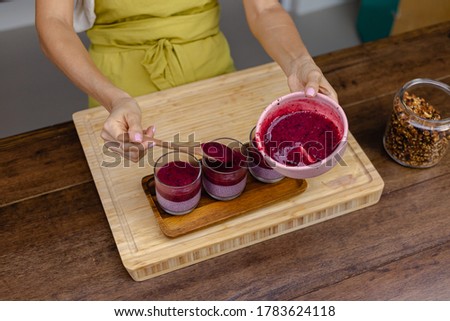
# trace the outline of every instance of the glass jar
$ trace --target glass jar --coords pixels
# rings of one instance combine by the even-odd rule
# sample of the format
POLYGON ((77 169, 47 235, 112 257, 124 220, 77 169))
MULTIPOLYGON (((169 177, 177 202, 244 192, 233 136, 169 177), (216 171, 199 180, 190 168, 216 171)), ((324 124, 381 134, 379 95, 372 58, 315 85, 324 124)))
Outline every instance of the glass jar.
POLYGON ((156 197, 159 205, 166 212, 173 215, 182 215, 193 211, 200 201, 201 195, 201 163, 194 155, 180 151, 173 151, 163 155, 156 161, 154 170, 156 197))
POLYGON ((444 83, 429 79, 414 79, 405 84, 394 97, 393 107, 393 111, 386 128, 383 140, 384 147, 386 151, 395 161, 404 166, 416 168, 427 168, 435 165, 445 156, 450 137, 449 133, 450 125, 450 86, 444 83))
POLYGON ((239 196, 245 189, 247 181, 247 171, 246 150, 241 142, 231 138, 219 138, 202 145, 203 153, 202 162, 203 176, 202 180, 204 189, 211 197, 217 200, 230 200, 239 196))
POLYGON ((249 138, 248 156, 248 170, 254 178, 261 182, 266 183, 274 183, 278 182, 284 178, 284 176, 276 171, 266 162, 261 154, 258 150, 256 144, 255 138, 255 134, 256 126, 251 130, 249 138))

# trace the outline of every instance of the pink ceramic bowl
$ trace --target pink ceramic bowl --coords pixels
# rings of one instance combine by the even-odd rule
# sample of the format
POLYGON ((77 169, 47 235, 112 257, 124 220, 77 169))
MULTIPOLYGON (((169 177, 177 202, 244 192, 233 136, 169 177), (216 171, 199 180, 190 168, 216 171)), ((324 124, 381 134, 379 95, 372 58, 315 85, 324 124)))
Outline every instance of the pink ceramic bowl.
POLYGON ((260 152, 268 164, 281 174, 287 177, 298 179, 310 178, 318 176, 332 169, 342 158, 346 149, 348 133, 348 122, 344 111, 340 105, 330 98, 320 93, 315 98, 306 97, 304 92, 295 92, 279 98, 270 104, 261 114, 257 123, 255 136, 257 147, 260 152), (280 120, 280 118, 300 111, 304 111, 312 113, 316 113, 332 121, 336 128, 340 138, 339 143, 333 142, 335 148, 324 158, 308 165, 302 163, 295 165, 283 163, 274 159, 266 153, 265 139, 271 125, 280 120))

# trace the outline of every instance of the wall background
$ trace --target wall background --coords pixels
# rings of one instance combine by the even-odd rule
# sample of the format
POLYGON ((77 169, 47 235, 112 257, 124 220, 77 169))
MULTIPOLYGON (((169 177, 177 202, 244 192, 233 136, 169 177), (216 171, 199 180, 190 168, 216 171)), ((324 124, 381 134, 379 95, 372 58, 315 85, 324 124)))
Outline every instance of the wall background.
POLYGON ((297 15, 304 15, 334 7, 350 3, 356 1, 352 0, 280 0, 285 8, 290 11, 297 15))
POLYGON ((34 25, 34 12, 35 14, 34 5, 35 0, 11 0, 13 1, 0 2, 0 31, 9 30, 26 26, 34 25))
MULTIPOLYGON (((4 2, 0 2, 0 31, 8 30, 20 27, 29 26, 34 24, 34 0, 12 0, 4 2)), ((298 15, 303 15, 318 11, 353 2, 356 0, 281 0, 284 7, 289 10, 298 15)), ((228 0, 227 2, 232 2, 237 3, 229 5, 233 7, 241 6, 241 0, 228 0)), ((224 0, 220 0, 222 6, 229 6, 224 0)))

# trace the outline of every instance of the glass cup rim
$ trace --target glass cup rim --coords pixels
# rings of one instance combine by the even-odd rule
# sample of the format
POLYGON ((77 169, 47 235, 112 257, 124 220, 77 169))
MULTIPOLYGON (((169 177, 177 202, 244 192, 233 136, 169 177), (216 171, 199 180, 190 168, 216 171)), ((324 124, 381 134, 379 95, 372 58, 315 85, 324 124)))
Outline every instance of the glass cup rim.
POLYGON ((228 137, 220 137, 209 141, 207 142, 216 142, 220 140, 229 140, 238 143, 239 149, 239 151, 244 158, 245 159, 244 164, 245 162, 245 166, 240 166, 236 168, 237 169, 232 171, 226 172, 222 172, 218 171, 213 167, 206 165, 208 164, 203 164, 205 160, 205 157, 208 158, 206 154, 202 159, 202 164, 210 170, 216 173, 218 173, 222 175, 232 174, 237 172, 242 169, 247 169, 246 155, 241 151, 245 148, 245 144, 244 144, 240 141, 234 138, 228 137))
POLYGON ((316 98, 307 97, 304 91, 300 91, 284 95, 275 100, 266 107, 260 116, 256 128, 256 136, 257 148, 267 163, 278 172, 282 172, 286 177, 297 178, 317 177, 318 169, 324 167, 330 170, 335 164, 336 156, 342 157, 347 145, 349 133, 347 116, 342 106, 331 98, 319 92, 315 97, 316 98), (322 160, 306 166, 291 166, 278 162, 267 154, 264 150, 264 145, 261 128, 265 118, 270 117, 273 110, 286 103, 298 99, 314 99, 323 102, 327 108, 332 111, 335 116, 337 116, 339 122, 338 127, 342 127, 343 135, 338 145, 337 145, 332 153, 322 160), (332 166, 327 165, 331 162, 332 166))
POLYGON ((254 162, 248 161, 248 166, 249 168, 253 167, 254 164, 256 168, 257 167, 263 165, 273 170, 274 170, 274 167, 270 166, 268 162, 266 161, 261 153, 258 149, 256 142, 254 143, 253 139, 255 135, 256 131, 256 125, 255 125, 250 132, 249 137, 249 149, 250 149, 258 154, 261 162, 258 163, 254 162), (262 161, 262 165, 261 163, 262 161))
POLYGON ((251 136, 255 136, 256 130, 256 124, 251 130, 249 136, 249 144, 250 146, 256 148, 257 150, 257 148, 256 144, 253 144, 253 137, 251 136))
POLYGON ((418 125, 421 127, 434 127, 435 130, 448 130, 450 127, 450 117, 442 118, 444 119, 436 120, 428 119, 421 117, 412 111, 405 103, 403 98, 405 92, 411 88, 416 87, 421 85, 435 88, 442 91, 450 96, 450 86, 442 82, 436 80, 425 78, 418 78, 411 80, 404 84, 398 93, 398 97, 402 107, 413 120, 419 121, 418 125))
POLYGON ((241 148, 244 144, 242 142, 237 139, 229 137, 218 137, 220 138, 216 138, 212 140, 210 140, 206 143, 211 142, 216 142, 220 140, 229 140, 237 142, 241 148))
POLYGON ((154 168, 154 175, 155 183, 156 181, 163 186, 174 189, 181 189, 189 187, 196 184, 198 182, 202 175, 202 163, 194 154, 182 151, 173 151, 165 153, 159 157, 155 163, 154 168), (166 184, 160 181, 157 176, 156 172, 156 168, 158 168, 157 164, 159 163, 161 159, 170 154, 183 154, 187 155, 193 159, 198 166, 199 171, 197 177, 190 183, 186 185, 180 186, 175 186, 166 184))

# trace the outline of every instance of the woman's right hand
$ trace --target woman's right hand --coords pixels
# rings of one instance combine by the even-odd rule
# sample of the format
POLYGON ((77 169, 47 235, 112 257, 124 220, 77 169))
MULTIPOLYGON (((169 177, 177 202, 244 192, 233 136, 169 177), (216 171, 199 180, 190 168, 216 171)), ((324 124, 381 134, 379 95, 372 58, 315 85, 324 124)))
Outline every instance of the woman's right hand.
POLYGON ((146 136, 152 137, 154 130, 152 126, 143 131, 141 124, 141 110, 136 101, 125 92, 117 87, 106 77, 101 73, 92 60, 88 52, 73 28, 73 20, 74 8, 73 1, 43 0, 36 0, 36 27, 43 52, 72 82, 89 96, 93 98, 106 108, 111 113, 104 124, 101 136, 107 143, 109 149, 136 162, 144 155, 151 144, 146 136))
POLYGON ((153 142, 147 138, 153 137, 155 129, 154 126, 149 126, 146 130, 142 130, 141 121, 141 110, 136 100, 130 97, 120 99, 113 103, 109 117, 105 121, 101 135, 107 144, 109 150, 113 151, 134 162, 138 162, 146 153, 149 147, 153 147, 153 142))

